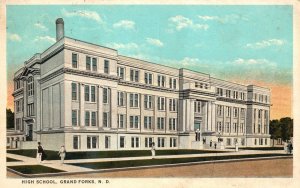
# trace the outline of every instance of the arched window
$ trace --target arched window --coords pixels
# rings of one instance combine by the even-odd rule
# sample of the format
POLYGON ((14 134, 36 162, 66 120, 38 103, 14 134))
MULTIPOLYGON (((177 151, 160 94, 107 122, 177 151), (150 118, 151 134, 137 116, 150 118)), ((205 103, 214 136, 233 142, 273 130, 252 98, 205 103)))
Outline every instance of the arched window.
POLYGON ((33 77, 29 77, 28 81, 27 82, 28 96, 32 96, 34 93, 34 86, 33 77))

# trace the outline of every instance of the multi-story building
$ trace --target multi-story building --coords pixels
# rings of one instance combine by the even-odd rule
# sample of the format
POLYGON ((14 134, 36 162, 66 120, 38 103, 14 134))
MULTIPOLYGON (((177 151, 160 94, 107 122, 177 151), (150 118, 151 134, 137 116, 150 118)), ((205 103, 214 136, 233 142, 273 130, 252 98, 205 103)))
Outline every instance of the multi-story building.
POLYGON ((157 149, 204 148, 211 142, 223 143, 227 147, 233 147, 235 142, 239 142, 239 146, 269 146, 270 89, 251 85, 247 86, 213 78, 209 75, 185 69, 178 69, 120 55, 113 49, 70 38, 64 36, 64 24, 62 18, 56 20, 57 42, 42 53, 35 54, 32 58, 25 62, 23 67, 15 73, 15 89, 14 93, 16 130, 26 134, 26 141, 21 143, 22 148, 35 147, 37 141, 41 141, 46 149, 57 150, 63 143, 68 151, 83 150, 114 150, 147 149, 154 141, 157 149), (201 142, 195 142, 195 133, 200 128, 201 142))

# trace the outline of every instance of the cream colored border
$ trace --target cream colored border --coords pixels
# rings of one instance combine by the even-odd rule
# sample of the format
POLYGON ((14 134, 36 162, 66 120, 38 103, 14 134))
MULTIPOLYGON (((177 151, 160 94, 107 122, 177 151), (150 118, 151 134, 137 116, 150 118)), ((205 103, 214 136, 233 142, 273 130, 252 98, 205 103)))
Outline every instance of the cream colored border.
POLYGON ((300 0, 241 0, 237 1, 231 0, 215 0, 211 1, 205 0, 200 1, 192 0, 151 0, 146 0, 142 1, 134 0, 124 1, 102 0, 71 0, 73 1, 65 0, 52 0, 44 3, 42 0, 1 0, 0 9, 1 9, 0 20, 0 82, 0 105, 2 108, 0 114, 0 147, 1 151, 0 156, 1 165, 0 176, 1 187, 12 187, 16 186, 25 187, 63 187, 61 186, 74 188, 79 187, 152 187, 204 187, 208 188, 217 187, 266 187, 264 188, 273 187, 300 187, 300 184, 298 185, 300 179, 299 156, 299 148, 300 139, 299 135, 300 113, 300 64, 299 50, 300 44, 299 30, 300 22, 300 0), (179 4, 183 5, 188 4, 198 4, 202 5, 213 4, 222 5, 226 4, 235 5, 293 5, 294 39, 294 48, 293 53, 294 63, 293 76, 294 74, 293 82, 294 86, 293 95, 294 138, 295 151, 294 154, 294 178, 191 178, 168 178, 146 179, 110 179, 111 183, 108 185, 93 184, 95 185, 59 185, 61 184, 53 185, 22 185, 20 179, 7 179, 6 176, 5 151, 6 132, 5 131, 6 124, 5 117, 5 111, 7 94, 6 83, 6 35, 5 31, 6 25, 6 4, 26 5, 24 4, 167 4, 179 4))

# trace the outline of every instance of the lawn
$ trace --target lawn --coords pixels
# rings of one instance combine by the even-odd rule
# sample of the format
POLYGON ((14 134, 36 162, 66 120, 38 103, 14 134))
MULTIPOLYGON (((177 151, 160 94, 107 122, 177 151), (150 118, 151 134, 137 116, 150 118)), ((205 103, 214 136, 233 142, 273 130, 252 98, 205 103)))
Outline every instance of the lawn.
POLYGON ((15 159, 8 157, 6 157, 6 162, 19 162, 20 160, 15 159))
POLYGON ((38 174, 51 173, 55 173, 64 172, 64 171, 48 167, 40 165, 24 165, 22 166, 12 166, 6 167, 13 170, 14 170, 23 174, 38 174))
MULTIPOLYGON (((128 157, 150 156, 151 156, 151 151, 149 150, 124 150, 122 151, 99 151, 77 152, 67 152, 65 160, 78 159, 84 159, 103 158, 107 158, 128 157)), ((219 151, 197 150, 156 150, 156 155, 160 156, 161 155, 172 155, 191 154, 195 154, 214 153, 221 153, 226 151, 219 151)), ((22 155, 34 158, 36 157, 36 150, 9 150, 6 152, 14 154, 22 155)), ((45 150, 45 151, 47 155, 48 156, 46 160, 58 160, 60 159, 57 154, 57 151, 53 151, 45 150)))
POLYGON ((283 156, 288 156, 284 154, 252 154, 250 155, 245 155, 217 156, 201 157, 181 158, 156 159, 135 160, 118 161, 102 162, 81 163, 74 163, 70 164, 72 165, 89 168, 94 169, 103 169, 120 168, 128 167, 149 166, 153 165, 172 164, 176 164, 192 162, 208 161, 215 160, 237 159, 253 158, 262 157, 283 156))
POLYGON ((246 148, 241 148, 239 149, 252 150, 284 150, 284 148, 282 147, 244 147, 246 148))

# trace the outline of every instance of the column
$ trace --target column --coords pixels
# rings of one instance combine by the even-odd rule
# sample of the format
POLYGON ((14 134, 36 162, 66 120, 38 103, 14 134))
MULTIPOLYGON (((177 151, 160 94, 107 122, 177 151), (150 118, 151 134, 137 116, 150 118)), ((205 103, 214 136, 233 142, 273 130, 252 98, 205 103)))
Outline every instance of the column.
POLYGON ((193 99, 189 99, 190 103, 190 107, 189 105, 190 111, 190 115, 188 116, 190 125, 190 129, 191 131, 195 131, 194 128, 194 118, 195 120, 194 115, 195 117, 194 112, 194 107, 195 105, 194 104, 195 100, 193 99))
POLYGON ((186 122, 185 120, 186 124, 185 123, 186 127, 185 125, 186 128, 186 130, 188 133, 191 129, 190 128, 190 114, 191 116, 190 109, 191 111, 190 104, 190 100, 187 99, 185 100, 186 104, 185 106, 186 110, 185 118, 186 122))
POLYGON ((79 86, 79 91, 80 95, 79 100, 79 123, 80 121, 79 125, 80 127, 84 127, 85 125, 85 105, 84 107, 85 101, 84 93, 85 91, 84 92, 85 87, 84 89, 85 86, 82 82, 79 86))
POLYGON ((72 109, 71 105, 72 101, 71 94, 72 89, 71 86, 71 82, 69 81, 65 81, 63 85, 64 87, 64 97, 63 95, 64 101, 64 127, 72 127, 72 109))
POLYGON ((217 131, 215 129, 216 125, 216 121, 215 123, 216 117, 215 102, 211 102, 212 107, 211 118, 212 116, 211 125, 211 130, 213 131, 217 131))
POLYGON ((207 104, 208 105, 207 108, 207 131, 212 131, 211 126, 212 128, 212 106, 210 101, 208 101, 207 104))
MULTIPOLYGON (((53 87, 51 86, 49 86, 49 103, 48 103, 50 111, 49 109, 49 128, 53 128, 53 118, 59 118, 57 117, 53 117, 53 110, 56 110, 54 109, 53 108, 52 102, 53 100, 53 87)), ((71 99, 70 97, 69 99, 71 99)))
POLYGON ((98 127, 101 127, 102 129, 103 125, 103 118, 102 120, 103 116, 103 88, 102 90, 101 86, 98 85, 98 99, 97 97, 98 102, 97 104, 98 114, 97 119, 98 117, 98 127))
POLYGON ((110 98, 110 116, 111 120, 110 122, 111 128, 116 129, 117 127, 117 118, 118 120, 117 115, 117 89, 115 88, 111 88, 110 93, 111 93, 110 98))

